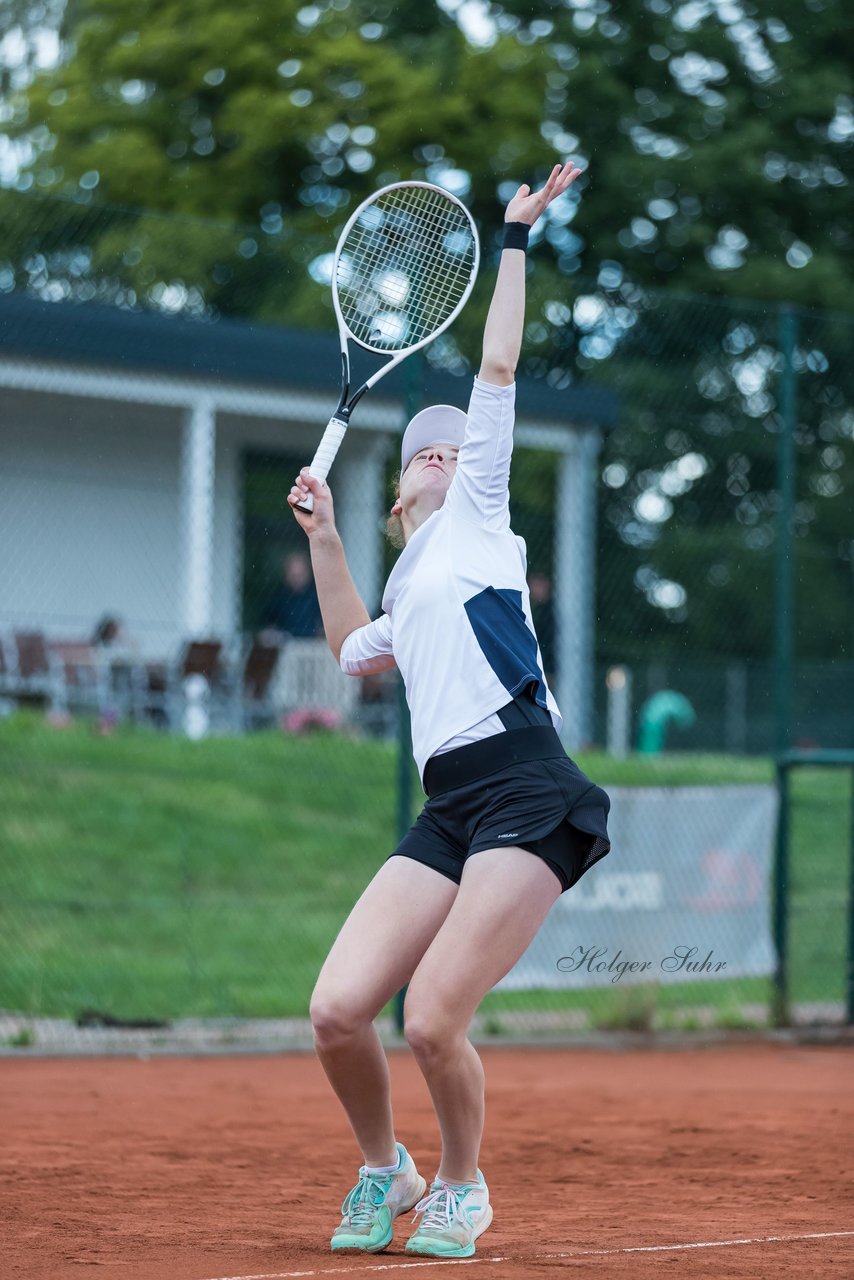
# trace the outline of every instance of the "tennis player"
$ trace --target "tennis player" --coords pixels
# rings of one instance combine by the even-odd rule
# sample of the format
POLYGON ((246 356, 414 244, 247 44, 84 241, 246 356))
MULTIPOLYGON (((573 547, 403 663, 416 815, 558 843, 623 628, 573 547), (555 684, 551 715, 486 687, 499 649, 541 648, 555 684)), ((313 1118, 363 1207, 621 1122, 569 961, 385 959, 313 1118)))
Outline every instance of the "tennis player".
POLYGON ((545 679, 528 599, 525 545, 510 530, 508 486, 514 422, 514 378, 523 333, 527 239, 531 226, 580 174, 569 164, 556 167, 540 192, 521 186, 506 208, 504 248, 484 334, 482 360, 467 412, 436 405, 414 415, 403 436, 399 488, 390 516, 404 547, 386 585, 380 617, 372 622, 351 578, 335 525, 331 492, 303 469, 288 497, 292 507, 312 492, 313 514, 294 513, 307 534, 327 641, 345 673, 364 676, 398 665, 411 711, 413 750, 428 799, 414 825, 372 879, 340 931, 319 976, 310 1006, 316 1051, 347 1116, 364 1160, 331 1241, 333 1250, 379 1251, 391 1243, 395 1217, 414 1209, 417 1227, 405 1246, 409 1254, 468 1258, 494 1214, 478 1160, 484 1120, 484 1071, 466 1032, 480 1001, 524 953, 557 897, 608 851, 608 798, 564 753, 558 735, 561 716, 545 679), (387 1061, 372 1020, 406 983, 405 1033, 431 1094, 442 1138, 441 1162, 429 1191, 408 1150, 395 1139, 387 1061))

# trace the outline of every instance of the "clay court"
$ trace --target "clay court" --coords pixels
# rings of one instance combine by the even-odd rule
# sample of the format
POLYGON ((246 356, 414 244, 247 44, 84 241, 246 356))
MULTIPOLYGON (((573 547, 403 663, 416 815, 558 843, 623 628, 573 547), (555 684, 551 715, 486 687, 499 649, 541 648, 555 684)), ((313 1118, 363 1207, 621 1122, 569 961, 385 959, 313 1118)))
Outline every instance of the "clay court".
MULTIPOLYGON (((488 1080, 488 1118, 481 1162, 491 1187, 496 1219, 473 1260, 436 1262, 404 1255, 409 1217, 400 1218, 393 1246, 382 1255, 333 1257, 327 1246, 341 1200, 355 1180, 359 1160, 341 1112, 316 1061, 311 1055, 197 1058, 4 1060, 0 1063, 4 1116, 0 1163, 4 1188, 3 1274, 38 1280, 274 1280, 300 1276, 383 1275, 472 1266, 493 1280, 527 1276, 646 1277, 665 1269, 684 1278, 854 1277, 851 1169, 853 1046, 750 1043, 677 1051, 482 1049, 488 1080)), ((437 1138, 426 1088, 407 1051, 391 1054, 399 1133, 429 1178, 438 1163, 437 1138)))

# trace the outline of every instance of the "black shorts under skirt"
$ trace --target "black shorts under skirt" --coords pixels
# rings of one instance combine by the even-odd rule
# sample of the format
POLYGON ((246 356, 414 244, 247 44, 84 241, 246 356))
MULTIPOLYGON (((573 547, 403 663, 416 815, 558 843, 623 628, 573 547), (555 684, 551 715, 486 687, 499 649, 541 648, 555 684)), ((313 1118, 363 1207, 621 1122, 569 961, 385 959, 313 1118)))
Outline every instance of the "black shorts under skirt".
POLYGON ((391 856, 406 856, 431 867, 459 884, 466 858, 477 852, 506 845, 524 848, 542 858, 558 876, 563 893, 611 849, 606 823, 611 801, 606 792, 594 784, 565 753, 553 729, 524 728, 511 730, 430 760, 424 775, 429 798, 415 822, 391 856))

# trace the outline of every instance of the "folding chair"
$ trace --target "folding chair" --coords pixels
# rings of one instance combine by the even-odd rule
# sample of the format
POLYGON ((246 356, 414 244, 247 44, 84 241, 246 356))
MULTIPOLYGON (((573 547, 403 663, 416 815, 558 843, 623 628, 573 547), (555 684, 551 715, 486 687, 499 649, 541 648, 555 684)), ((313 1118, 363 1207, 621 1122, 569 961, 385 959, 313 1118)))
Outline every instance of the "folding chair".
POLYGON ((218 640, 208 639, 183 642, 177 658, 173 663, 144 663, 136 674, 133 701, 135 719, 148 721, 175 732, 183 726, 187 702, 185 681, 194 676, 203 677, 207 686, 207 702, 211 713, 227 700, 227 672, 223 659, 223 644, 218 640))
POLYGON ((14 636, 16 666, 15 697, 21 701, 38 701, 46 704, 51 712, 61 712, 66 710, 67 703, 63 670, 51 654, 43 632, 25 632, 15 631, 14 636))
POLYGON ((245 651, 241 672, 233 687, 233 708, 232 723, 235 730, 242 731, 260 724, 269 724, 275 720, 275 708, 273 696, 274 679, 278 666, 281 650, 279 645, 256 638, 245 651))

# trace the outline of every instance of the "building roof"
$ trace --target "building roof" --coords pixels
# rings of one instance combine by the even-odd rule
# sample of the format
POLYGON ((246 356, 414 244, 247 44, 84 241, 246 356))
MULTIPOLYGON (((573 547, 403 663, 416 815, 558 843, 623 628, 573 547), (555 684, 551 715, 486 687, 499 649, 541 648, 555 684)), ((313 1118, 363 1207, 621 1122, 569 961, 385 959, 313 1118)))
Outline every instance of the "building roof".
MULTIPOLYGON (((213 321, 166 315, 148 310, 128 310, 96 303, 46 302, 18 290, 0 295, 0 356, 104 368, 245 383, 275 388, 288 387, 328 391, 332 400, 337 396, 340 362, 337 335, 266 325, 222 317, 213 321)), ((524 402, 526 416, 540 416, 545 420, 610 426, 616 421, 618 398, 609 390, 585 385, 556 390, 541 379, 519 378, 519 400, 524 402)), ((418 395, 430 403, 462 403, 469 395, 465 377, 434 369, 422 361, 423 379, 418 395)), ((405 390, 406 361, 383 380, 383 389, 400 397, 405 390)), ((354 363, 354 385, 361 375, 360 352, 354 363)))

